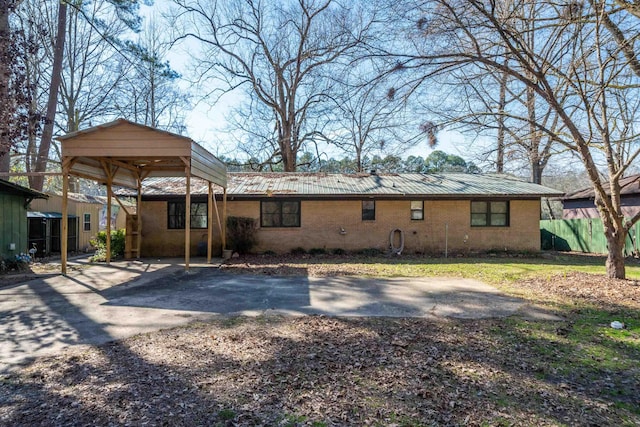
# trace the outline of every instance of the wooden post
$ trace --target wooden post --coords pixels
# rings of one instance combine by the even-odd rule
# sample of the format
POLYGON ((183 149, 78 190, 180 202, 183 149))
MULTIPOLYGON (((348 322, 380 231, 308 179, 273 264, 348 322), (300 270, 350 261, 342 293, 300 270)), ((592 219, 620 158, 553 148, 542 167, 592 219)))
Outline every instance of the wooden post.
POLYGON ((111 176, 107 176, 107 207, 106 218, 107 222, 106 223, 106 263, 109 264, 111 260, 111 198, 112 196, 111 191, 111 187, 112 181, 111 176))
POLYGON ((190 182, 190 171, 188 166, 186 169, 186 189, 185 212, 185 270, 189 271, 190 245, 190 218, 191 210, 190 203, 191 205, 190 182))
POLYGON ((137 180, 137 192, 138 190, 137 199, 136 215, 137 219, 137 233, 138 231, 137 240, 137 247, 136 245, 137 253, 137 259, 141 259, 141 250, 142 228, 141 206, 142 188, 142 178, 138 173, 137 180))
POLYGON ((69 165, 63 157, 62 172, 63 177, 62 190, 62 209, 61 216, 62 214, 61 227, 61 271, 63 275, 67 275, 67 258, 68 236, 68 197, 69 175, 69 165))
POLYGON ((212 239, 213 219, 212 204, 213 197, 212 184, 209 180, 208 185, 208 202, 207 207, 208 211, 207 228, 208 235, 207 240, 207 264, 211 263, 212 253, 212 239))
POLYGON ((222 229, 222 248, 223 250, 227 249, 226 242, 226 234, 227 212, 227 187, 223 188, 223 208, 222 229))

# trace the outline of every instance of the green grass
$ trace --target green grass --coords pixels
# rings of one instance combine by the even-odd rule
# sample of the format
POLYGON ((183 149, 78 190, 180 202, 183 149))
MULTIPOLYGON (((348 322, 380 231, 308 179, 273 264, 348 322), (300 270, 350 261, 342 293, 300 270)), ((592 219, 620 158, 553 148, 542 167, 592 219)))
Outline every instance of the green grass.
MULTIPOLYGON (((441 276, 473 278, 494 284, 508 282, 515 282, 528 277, 537 276, 549 277, 553 275, 574 272, 581 272, 593 274, 606 274, 604 258, 600 257, 590 257, 560 256, 553 259, 539 258, 430 258, 386 259, 372 258, 363 260, 359 258, 348 264, 356 267, 361 266, 373 276, 380 277, 400 277, 441 276)), ((640 279, 640 266, 636 261, 627 262, 626 271, 627 279, 640 279)))

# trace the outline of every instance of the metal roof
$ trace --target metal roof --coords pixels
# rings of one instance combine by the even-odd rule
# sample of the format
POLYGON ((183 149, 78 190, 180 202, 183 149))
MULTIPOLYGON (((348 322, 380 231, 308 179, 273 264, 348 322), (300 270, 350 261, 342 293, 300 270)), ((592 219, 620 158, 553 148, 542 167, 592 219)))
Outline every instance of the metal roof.
MULTIPOLYGON (((77 193, 68 192, 68 200, 81 203, 107 205, 107 196, 90 195, 77 193)), ((135 207, 135 202, 125 199, 119 202, 127 206, 135 207)), ((62 193, 57 191, 50 194, 55 196, 62 197, 62 193)), ((112 204, 116 204, 116 199, 112 197, 112 204)), ((135 194, 131 193, 132 197, 135 194)))
MULTIPOLYGON (((636 195, 640 194, 640 174, 636 174, 628 177, 621 178, 619 182, 620 186, 620 195, 636 195)), ((568 200, 591 199, 595 198, 595 191, 593 187, 589 187, 566 195, 562 200, 568 200)), ((610 194, 610 189, 609 185, 605 183, 603 186, 606 194, 610 194)))
MULTIPOLYGON (((27 218, 33 218, 54 219, 60 219, 62 218, 62 214, 58 212, 44 212, 32 211, 28 211, 27 214, 27 218)), ((76 218, 76 216, 72 214, 68 214, 68 218, 76 218)))
POLYGON ((35 198, 42 199, 47 199, 49 195, 19 185, 6 180, 0 179, 0 193, 20 195, 28 198, 35 199, 35 198))
MULTIPOLYGON (((430 174, 407 173, 403 174, 367 174, 287 173, 238 173, 228 173, 228 183, 227 192, 229 196, 245 197, 288 196, 327 198, 354 197, 368 197, 372 196, 389 197, 427 196, 432 197, 478 197, 495 196, 522 197, 560 197, 562 192, 543 186, 526 182, 506 175, 489 175, 454 173, 430 174)), ((146 179, 143 183, 143 196, 153 196, 184 195, 184 178, 146 179)), ((207 194, 206 182, 194 179, 191 188, 191 194, 207 194)))
POLYGON ((222 187, 226 186, 226 165, 190 138, 119 118, 111 122, 67 134, 57 138, 61 143, 61 150, 64 164, 68 164, 68 172, 74 175, 104 183, 110 179, 114 185, 137 188, 138 178, 185 176, 187 169, 191 176, 208 180, 222 187))

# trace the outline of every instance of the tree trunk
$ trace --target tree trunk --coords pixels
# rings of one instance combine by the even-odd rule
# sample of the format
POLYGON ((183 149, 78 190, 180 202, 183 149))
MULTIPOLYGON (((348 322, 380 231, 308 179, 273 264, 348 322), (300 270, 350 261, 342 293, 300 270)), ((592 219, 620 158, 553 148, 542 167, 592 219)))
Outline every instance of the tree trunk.
POLYGON ((12 144, 10 138, 10 124, 12 121, 13 112, 11 107, 13 104, 9 102, 10 94, 11 65, 9 52, 10 46, 10 33, 9 18, 10 10, 9 6, 6 2, 2 2, 0 9, 0 104, 0 141, 0 178, 7 179, 10 168, 10 150, 12 144))
POLYGON ((606 270, 608 278, 622 279, 626 278, 624 253, 625 245, 625 234, 620 230, 605 230, 608 247, 608 253, 606 261, 606 270))
MULTIPOLYGON (((59 4, 57 24, 57 30, 54 49, 54 55, 52 67, 52 72, 46 113, 41 140, 35 167, 35 172, 45 172, 49 158, 49 153, 52 141, 56 113, 58 101, 58 92, 62 76, 62 71, 66 30, 67 5, 65 1, 61 1, 59 4)), ((42 191, 44 184, 44 176, 34 176, 31 182, 31 187, 38 191, 42 191)))
POLYGON ((541 166, 539 161, 536 159, 532 159, 530 163, 531 173, 531 182, 537 184, 541 184, 542 175, 543 171, 543 167, 541 166))
POLYGON ((506 88, 508 81, 508 73, 503 72, 500 79, 499 103, 498 108, 498 124, 497 145, 496 168, 496 173, 503 173, 504 171, 505 133, 505 121, 506 93, 506 88))

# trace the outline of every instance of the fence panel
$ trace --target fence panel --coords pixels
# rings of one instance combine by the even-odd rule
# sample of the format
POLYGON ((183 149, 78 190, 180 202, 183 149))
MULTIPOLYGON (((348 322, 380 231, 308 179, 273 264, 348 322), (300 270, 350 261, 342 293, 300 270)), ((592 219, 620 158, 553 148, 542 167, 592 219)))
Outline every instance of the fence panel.
MULTIPOLYGON (((575 251, 587 253, 606 254, 608 250, 603 224, 600 219, 573 219, 569 220, 544 220, 540 221, 541 236, 541 246, 543 250, 575 251)), ((625 255, 631 255, 638 252, 638 238, 640 231, 640 223, 636 223, 627 236, 626 241, 625 255)))

